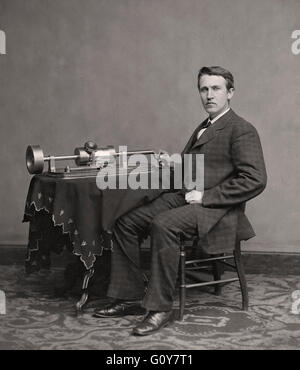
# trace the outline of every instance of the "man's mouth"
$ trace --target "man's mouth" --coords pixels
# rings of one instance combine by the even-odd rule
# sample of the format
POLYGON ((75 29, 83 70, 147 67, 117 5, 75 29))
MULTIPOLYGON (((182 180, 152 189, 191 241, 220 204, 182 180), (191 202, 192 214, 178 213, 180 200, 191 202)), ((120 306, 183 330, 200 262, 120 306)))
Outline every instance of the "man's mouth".
POLYGON ((216 104, 212 102, 208 102, 208 103, 205 104, 207 105, 214 105, 216 104))

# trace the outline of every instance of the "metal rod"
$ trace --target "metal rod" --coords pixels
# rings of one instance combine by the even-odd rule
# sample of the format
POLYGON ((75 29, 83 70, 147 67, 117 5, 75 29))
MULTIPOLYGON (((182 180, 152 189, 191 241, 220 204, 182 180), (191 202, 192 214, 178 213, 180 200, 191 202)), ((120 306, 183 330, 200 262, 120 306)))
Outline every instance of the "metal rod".
MULTIPOLYGON (((128 155, 135 154, 155 154, 155 152, 151 150, 147 150, 149 151, 133 151, 123 152, 111 153, 113 154, 108 153, 107 156, 118 156, 124 154, 128 155)), ((70 160, 74 159, 74 160, 80 157, 80 155, 67 155, 65 156, 58 156, 53 158, 56 160, 70 160)), ((50 160, 50 156, 44 158, 45 161, 49 161, 50 160)), ((105 158, 105 155, 104 156, 105 158)))
MULTIPOLYGON (((79 155, 70 155, 68 156, 64 156, 52 157, 53 158, 56 160, 67 160, 76 159, 80 157, 79 155)), ((51 156, 47 156, 49 157, 45 157, 44 160, 44 161, 48 161, 50 160, 51 156)))
POLYGON ((133 154, 155 154, 155 152, 151 150, 148 150, 144 151, 135 151, 119 152, 112 154, 115 155, 123 155, 121 154, 125 155, 124 154, 128 155, 133 154))

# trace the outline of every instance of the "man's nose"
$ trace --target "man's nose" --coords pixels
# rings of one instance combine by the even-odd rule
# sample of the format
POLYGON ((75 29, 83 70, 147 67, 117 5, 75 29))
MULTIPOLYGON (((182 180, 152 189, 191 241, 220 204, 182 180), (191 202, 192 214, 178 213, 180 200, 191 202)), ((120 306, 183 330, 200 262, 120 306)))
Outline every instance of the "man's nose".
POLYGON ((208 89, 207 94, 207 99, 211 99, 213 96, 212 90, 210 89, 208 89))

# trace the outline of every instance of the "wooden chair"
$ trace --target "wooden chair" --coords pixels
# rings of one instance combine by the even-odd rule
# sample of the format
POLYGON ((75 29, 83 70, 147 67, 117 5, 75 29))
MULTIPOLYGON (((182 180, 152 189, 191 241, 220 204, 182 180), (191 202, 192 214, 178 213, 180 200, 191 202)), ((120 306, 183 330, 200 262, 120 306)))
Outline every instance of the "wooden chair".
POLYGON ((221 286, 232 282, 239 281, 242 297, 242 310, 248 310, 249 300, 244 268, 242 258, 240 244, 240 240, 237 241, 232 254, 228 255, 223 254, 213 255, 208 255, 207 258, 197 258, 187 259, 186 254, 188 248, 197 248, 198 239, 196 238, 188 240, 181 236, 180 251, 179 276, 179 285, 180 289, 179 296, 179 319, 182 321, 183 317, 186 299, 186 289, 197 287, 213 285, 215 288, 215 292, 217 295, 221 294, 221 286), (214 278, 212 281, 199 282, 186 284, 186 276, 188 272, 206 269, 206 271, 209 266, 214 278), (222 271, 225 266, 229 267, 237 273, 237 277, 232 278, 222 279, 222 271), (227 262, 229 260, 234 260, 234 264, 227 262))

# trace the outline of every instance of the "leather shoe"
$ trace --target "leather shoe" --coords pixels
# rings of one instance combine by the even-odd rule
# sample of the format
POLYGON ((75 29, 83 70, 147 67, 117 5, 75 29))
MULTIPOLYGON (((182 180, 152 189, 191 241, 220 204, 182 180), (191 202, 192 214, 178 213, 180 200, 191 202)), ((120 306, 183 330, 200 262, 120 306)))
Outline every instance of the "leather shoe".
POLYGON ((132 334, 134 335, 143 336, 148 335, 154 333, 164 327, 170 322, 170 318, 172 313, 172 310, 168 311, 150 311, 141 323, 138 324, 133 330, 132 334))
POLYGON ((128 315, 144 315, 146 310, 142 307, 141 306, 141 302, 139 301, 117 301, 103 308, 99 309, 95 309, 93 316, 94 317, 122 317, 128 315))

